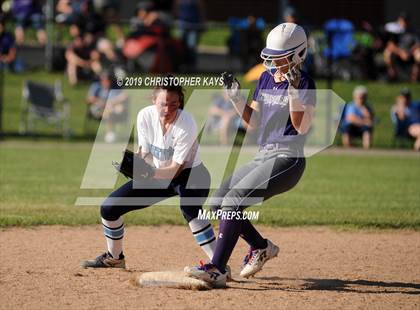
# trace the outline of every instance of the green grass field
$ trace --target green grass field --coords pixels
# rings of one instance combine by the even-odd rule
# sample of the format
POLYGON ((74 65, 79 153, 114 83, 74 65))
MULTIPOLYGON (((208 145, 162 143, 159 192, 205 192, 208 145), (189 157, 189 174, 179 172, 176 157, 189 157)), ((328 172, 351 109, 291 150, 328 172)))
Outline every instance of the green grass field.
MULTIPOLYGON (((294 190, 266 202, 263 207, 253 207, 261 211, 258 223, 270 225, 329 225, 343 227, 408 228, 420 229, 420 157, 414 154, 401 156, 391 155, 343 155, 321 154, 308 160, 307 170, 302 180, 294 190)), ((81 190, 80 185, 90 152, 92 144, 57 141, 19 139, 0 143, 0 226, 53 224, 74 225, 99 223, 98 207, 78 207, 74 206, 77 196, 106 196, 110 190, 81 190)), ((71 127, 74 134, 82 135, 86 108, 85 98, 89 84, 83 83, 76 87, 71 87, 62 73, 31 72, 19 75, 7 73, 5 77, 3 126, 6 131, 17 131, 19 126, 22 83, 26 79, 50 83, 57 79, 62 80, 65 96, 71 101, 71 127)), ((375 82, 365 82, 370 92, 370 98, 379 121, 374 133, 374 147, 392 147, 393 127, 389 115, 390 108, 396 95, 405 84, 386 84, 375 82)), ((155 206, 149 209, 129 214, 126 219, 129 224, 180 224, 184 222, 177 207, 155 206)), ((363 82, 358 81, 348 82, 338 81, 333 84, 335 92, 346 100, 350 100, 353 87, 363 82)), ((217 154, 206 154, 203 158, 209 166, 220 159, 217 154)), ((420 86, 409 85, 415 98, 420 98, 420 86)), ((206 109, 193 107, 201 113, 198 117, 205 117, 206 109)), ((90 123, 90 132, 95 134, 97 124, 90 123)), ((316 83, 319 89, 325 87, 325 81, 320 80, 316 83)), ((243 87, 253 89, 255 85, 244 83, 243 87)), ((44 128, 44 132, 52 132, 52 128, 44 128)), ((120 179, 119 184, 125 180, 120 179)))
MULTIPOLYGON (((4 79, 4 112, 3 124, 5 131, 18 131, 19 126, 21 103, 21 97, 23 81, 28 79, 41 82, 52 83, 56 80, 62 81, 64 94, 69 100, 71 104, 71 129, 74 134, 79 135, 84 134, 83 127, 85 118, 86 108, 85 100, 89 85, 85 82, 75 87, 70 86, 63 73, 30 72, 23 74, 14 74, 6 73, 4 79)), ((361 84, 365 84, 371 93, 369 99, 374 109, 379 122, 376 126, 374 133, 373 147, 393 147, 393 125, 390 118, 390 109, 396 96, 402 87, 407 86, 412 90, 413 98, 420 99, 420 86, 418 85, 403 83, 388 84, 377 82, 373 82, 353 81, 349 82, 341 81, 335 81, 333 90, 346 101, 351 100, 352 91, 355 86, 361 84)), ((326 87, 326 83, 322 80, 317 80, 317 87, 321 89, 326 87)), ((96 133, 96 123, 89 123, 90 133, 96 133)), ((254 89, 255 85, 251 83, 243 83, 243 88, 254 89)), ((204 117, 208 110, 198 108, 199 113, 204 117)), ((46 132, 51 132, 52 128, 44 128, 46 132)))
MULTIPOLYGON (((403 228, 420 229, 420 157, 412 153, 398 155, 378 155, 370 154, 344 155, 322 154, 308 159, 307 169, 301 181, 295 189, 283 195, 278 196, 253 209, 262 211, 258 223, 277 226, 326 225, 349 228, 403 228)), ((80 186, 92 145, 87 143, 5 141, 0 143, 0 160, 1 164, 0 177, 0 227, 51 224, 74 225, 99 223, 98 207, 74 206, 76 198, 80 196, 106 196, 110 190, 81 190, 80 186)), ((145 210, 134 212, 125 217, 128 224, 184 224, 178 208, 173 206, 154 206, 145 210)), ((209 166, 220 159, 216 153, 205 153, 203 159, 209 166)), ((125 180, 120 178, 118 185, 125 180)))

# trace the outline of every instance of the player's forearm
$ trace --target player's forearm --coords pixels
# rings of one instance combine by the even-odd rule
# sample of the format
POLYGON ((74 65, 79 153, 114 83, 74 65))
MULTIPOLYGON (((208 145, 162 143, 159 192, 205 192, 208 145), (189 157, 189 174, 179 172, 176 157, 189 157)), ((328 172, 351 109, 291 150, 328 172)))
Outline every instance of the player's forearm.
POLYGON ((289 90, 289 107, 290 119, 293 126, 298 132, 300 134, 304 134, 308 132, 312 123, 314 112, 314 106, 310 104, 302 104, 302 103, 298 95, 298 90, 289 90))
POLYGON ((155 172, 154 177, 156 179, 172 179, 178 176, 182 169, 180 165, 177 164, 176 166, 172 166, 159 168, 155 168, 155 172))
POLYGON ((291 122, 293 126, 299 134, 304 134, 308 132, 310 128, 312 123, 313 113, 312 111, 306 111, 302 112, 291 112, 290 115, 291 122))
POLYGON ((152 165, 150 166, 154 167, 153 161, 153 157, 151 153, 148 153, 142 152, 142 147, 140 146, 138 146, 137 151, 136 149, 135 155, 140 157, 144 159, 145 160, 147 164, 152 165))
POLYGON ((146 162, 147 163, 153 167, 154 167, 153 158, 153 157, 150 153, 144 154, 146 153, 142 153, 142 156, 143 158, 146 162))

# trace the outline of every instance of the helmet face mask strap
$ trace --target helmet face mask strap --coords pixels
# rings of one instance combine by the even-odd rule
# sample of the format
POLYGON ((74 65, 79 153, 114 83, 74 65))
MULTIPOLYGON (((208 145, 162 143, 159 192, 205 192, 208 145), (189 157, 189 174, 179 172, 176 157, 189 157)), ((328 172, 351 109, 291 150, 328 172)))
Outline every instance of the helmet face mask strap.
POLYGON ((273 76, 278 75, 281 77, 288 73, 297 65, 293 60, 293 54, 290 54, 286 56, 270 57, 265 56, 267 55, 261 55, 261 56, 264 60, 263 64, 269 74, 273 76), (279 65, 276 64, 276 60, 277 61, 281 59, 285 59, 286 63, 279 65), (288 68, 287 71, 283 72, 284 68, 288 68))

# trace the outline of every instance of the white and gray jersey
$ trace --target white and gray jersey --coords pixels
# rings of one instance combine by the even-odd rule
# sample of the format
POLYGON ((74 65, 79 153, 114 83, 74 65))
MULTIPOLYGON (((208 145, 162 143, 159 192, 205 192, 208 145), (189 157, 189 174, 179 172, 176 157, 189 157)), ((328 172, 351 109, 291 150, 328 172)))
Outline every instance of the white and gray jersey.
POLYGON ((199 155, 199 147, 197 141, 197 126, 195 121, 189 113, 182 110, 178 110, 178 116, 174 123, 170 126, 164 135, 156 106, 152 105, 140 110, 137 117, 138 144, 141 148, 143 153, 150 153, 153 157, 154 166, 158 168, 169 166, 173 160, 180 165, 184 164, 184 168, 190 168, 198 166, 201 162, 199 155))

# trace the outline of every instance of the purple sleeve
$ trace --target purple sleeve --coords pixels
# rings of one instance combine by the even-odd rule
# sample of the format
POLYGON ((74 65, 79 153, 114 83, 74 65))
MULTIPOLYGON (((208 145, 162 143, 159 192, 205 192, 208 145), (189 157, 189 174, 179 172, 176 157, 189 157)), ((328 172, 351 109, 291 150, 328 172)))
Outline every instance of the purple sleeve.
POLYGON ((302 99, 302 104, 307 105, 307 104, 316 105, 316 88, 315 83, 311 77, 305 75, 301 80, 300 84, 299 85, 300 95, 298 96, 302 99))
POLYGON ((262 73, 257 83, 257 85, 253 95, 253 100, 256 101, 257 101, 258 96, 260 91, 262 82, 265 77, 264 75, 265 73, 266 72, 262 73))
POLYGON ((305 75, 300 82, 299 87, 299 89, 316 89, 315 83, 313 79, 306 75, 305 75))

